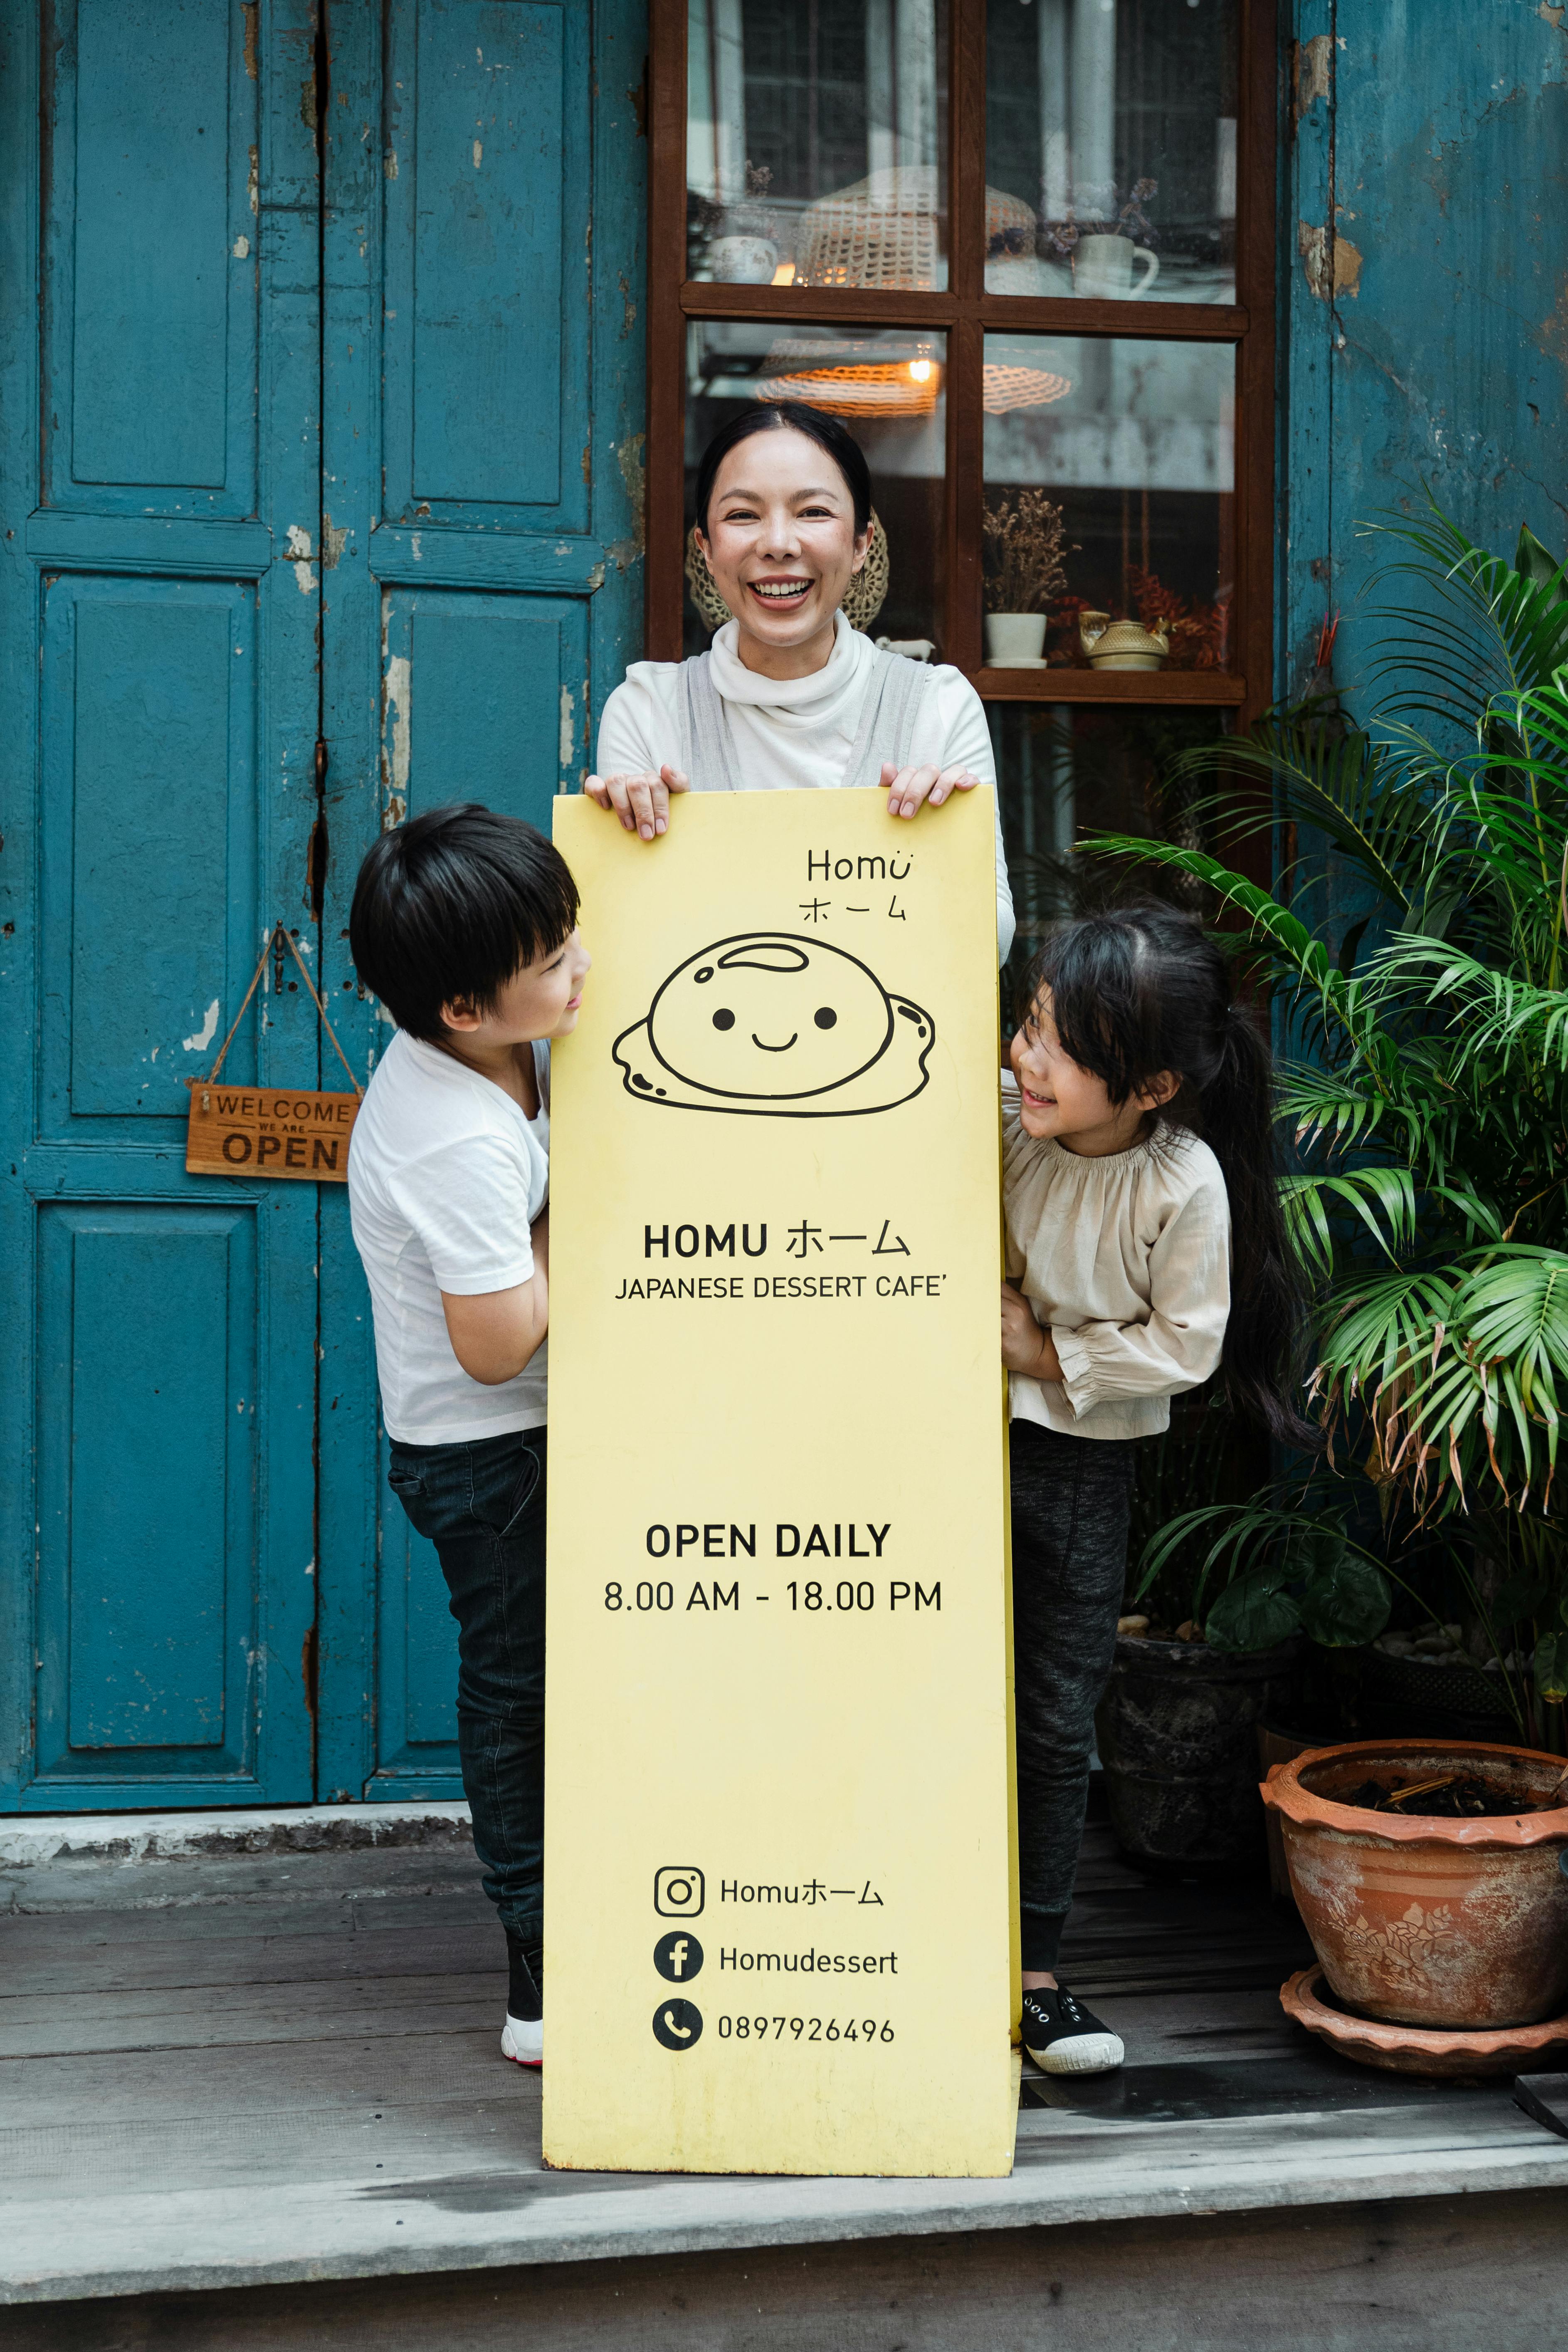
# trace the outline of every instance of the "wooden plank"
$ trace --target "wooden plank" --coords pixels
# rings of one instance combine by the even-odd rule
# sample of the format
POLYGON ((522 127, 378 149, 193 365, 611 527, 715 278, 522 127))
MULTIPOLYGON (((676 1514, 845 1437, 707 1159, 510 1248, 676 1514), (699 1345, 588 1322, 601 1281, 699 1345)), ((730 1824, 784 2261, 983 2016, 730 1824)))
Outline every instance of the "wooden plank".
POLYGON ((433 588, 450 587, 587 595, 597 590, 605 579, 605 550, 597 538, 581 534, 532 534, 511 530, 480 536, 448 525, 372 525, 366 555, 372 578, 391 583, 433 588))
POLYGON ((24 539, 29 557, 52 570, 190 578, 257 579, 267 572, 274 558, 272 531, 261 522, 213 520, 188 520, 131 515, 97 516, 43 508, 28 517, 24 539))
POLYGON ((1005 296, 889 288, 752 287, 705 280, 688 280, 679 286, 679 311, 688 319, 742 320, 951 328, 965 318, 976 320, 991 331, 1050 333, 1061 335, 1238 342, 1247 335, 1252 320, 1245 306, 1142 301, 1134 310, 1127 300, 1005 296))
POLYGON ((1227 707, 1242 704, 1247 692, 1246 678, 1215 672, 1196 671, 1108 673, 1075 668, 1010 669, 984 667, 974 669, 973 682, 983 699, 1049 703, 1142 704, 1227 707))
POLYGON ((1272 2117, 1194 2126, 1152 2125, 1113 2133, 1054 2128, 1063 2119, 1037 2113, 1021 2119, 1018 2167, 1007 2180, 647 2179, 632 2185, 576 2174, 546 2190, 535 2173, 294 2181, 275 2188, 109 2193, 92 2200, 90 2229, 72 2198, 18 2207, 0 2250, 0 2290, 16 2300, 237 2284, 430 2269, 446 2271, 641 2254, 1029 2228, 1101 2221, 1363 2203, 1366 2198, 1558 2189, 1558 2227, 1568 2210, 1568 2147, 1525 2125, 1422 2135, 1399 2113, 1341 2119, 1294 2117, 1287 2134, 1272 2117))
POLYGON ((9 2215, 21 2204, 69 2198, 82 2201, 136 2179, 154 2193, 232 2188, 256 2189, 303 2181, 375 2183, 376 2178, 492 2173, 503 2165, 517 2172, 539 2168, 541 2093, 537 2078, 501 2061, 505 2074, 492 2095, 404 2105, 395 2102, 329 2109, 294 2108, 248 2116, 240 2130, 228 2116, 160 2117, 154 2136, 134 2120, 0 2130, 0 2167, 6 2183, 0 2215, 9 2215))
POLYGON ((548 2266, 116 2300, 108 2304, 14 2310, 2 2337, 9 2352, 58 2352, 60 2345, 158 2345, 168 2352, 276 2352, 331 2343, 336 2352, 730 2352, 742 2344, 751 2352, 882 2352, 893 2339, 929 2352, 997 2352, 1000 2347, 1138 2344, 1142 2352, 1248 2352, 1284 2342, 1285 2313, 1311 2311, 1317 2344, 1377 2343, 1383 2352, 1427 2352, 1434 2343, 1485 2344, 1489 2352, 1538 2352, 1568 2318, 1568 2250, 1559 2197, 1540 2191, 1516 2199, 1390 2201, 1265 2219, 1196 2217, 1004 2234, 957 2233, 797 2250, 781 2247, 548 2266))
POLYGON ((23 1958, 8 1958, 4 1961, 5 1983, 10 1990, 45 1994, 231 1983, 244 1977, 252 1983, 284 1983, 453 1972, 468 1973, 492 1963, 500 1933, 491 1922, 468 1928, 432 1926, 426 1929, 402 1928, 385 1937, 358 1934, 345 1916, 337 1934, 213 1936, 177 1944, 103 1935, 41 1945, 23 1958))
POLYGON ((315 1982, 294 1986, 172 1987, 123 1993, 51 1994, 0 2000, 0 2062, 93 2054, 102 2058, 162 2050, 246 2046, 382 2035, 479 2032, 499 2028, 508 1994, 505 1969, 499 1965, 460 1974, 315 1982))
POLYGON ((493 2027, 458 2034, 425 2032, 384 2038, 378 2032, 341 2041, 324 2040, 268 2045, 239 2068, 223 2047, 184 2050, 176 2066, 158 2051, 5 2062, 0 2067, 0 2105, 13 2128, 48 2124, 130 2122, 140 2116, 150 2127, 159 2116, 230 2116, 237 2126, 254 2115, 287 2109, 377 2106, 501 2095, 517 2073, 500 2053, 500 2016, 493 2027))

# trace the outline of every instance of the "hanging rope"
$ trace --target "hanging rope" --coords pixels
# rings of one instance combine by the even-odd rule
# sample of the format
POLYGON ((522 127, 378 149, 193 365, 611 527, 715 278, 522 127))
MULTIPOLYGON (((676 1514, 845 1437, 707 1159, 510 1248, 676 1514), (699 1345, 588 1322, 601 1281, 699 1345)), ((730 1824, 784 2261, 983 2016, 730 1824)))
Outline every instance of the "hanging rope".
POLYGON ((276 922, 264 942, 251 981, 210 1073, 205 1079, 192 1078, 186 1082, 193 1087, 210 1088, 217 1080, 233 1039, 263 976, 267 960, 281 941, 292 954, 321 1021, 346 1072, 357 1099, 363 1099, 363 1091, 338 1040, 322 1001, 294 939, 281 921, 276 922))

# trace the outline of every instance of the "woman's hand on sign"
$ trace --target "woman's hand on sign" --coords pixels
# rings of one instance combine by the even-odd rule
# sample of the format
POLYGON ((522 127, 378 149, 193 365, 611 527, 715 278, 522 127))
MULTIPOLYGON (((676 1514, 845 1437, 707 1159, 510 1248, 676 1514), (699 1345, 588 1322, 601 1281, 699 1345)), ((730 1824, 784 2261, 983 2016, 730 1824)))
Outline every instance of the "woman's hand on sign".
POLYGON ((1005 1369, 1044 1381, 1059 1382, 1064 1375, 1050 1331, 1042 1329, 1024 1295, 1005 1282, 1001 1288, 1002 1323, 1002 1360, 1005 1369))
POLYGON ((933 762, 899 768, 891 761, 883 762, 880 784, 889 791, 888 813, 893 815, 911 819, 925 803, 938 808, 954 791, 970 791, 981 781, 965 764, 940 770, 933 762))
POLYGON ((591 775, 585 781, 584 793, 600 807, 616 814, 624 830, 637 833, 643 840, 649 842, 668 830, 670 795, 689 791, 688 775, 668 762, 656 773, 591 775))

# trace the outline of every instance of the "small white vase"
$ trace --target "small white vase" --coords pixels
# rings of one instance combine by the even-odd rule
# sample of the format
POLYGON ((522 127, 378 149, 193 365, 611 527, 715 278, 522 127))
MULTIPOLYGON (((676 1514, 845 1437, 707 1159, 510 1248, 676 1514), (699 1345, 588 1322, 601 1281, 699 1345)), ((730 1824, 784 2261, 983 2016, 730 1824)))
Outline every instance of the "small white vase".
POLYGON ((716 281, 741 284, 771 284, 778 261, 777 245, 766 238, 752 235, 733 235, 716 239, 708 247, 708 258, 716 281))
POLYGON ((1046 667, 1043 651, 1047 618, 1043 614, 1021 613, 987 614, 984 623, 987 663, 995 667, 1046 667))

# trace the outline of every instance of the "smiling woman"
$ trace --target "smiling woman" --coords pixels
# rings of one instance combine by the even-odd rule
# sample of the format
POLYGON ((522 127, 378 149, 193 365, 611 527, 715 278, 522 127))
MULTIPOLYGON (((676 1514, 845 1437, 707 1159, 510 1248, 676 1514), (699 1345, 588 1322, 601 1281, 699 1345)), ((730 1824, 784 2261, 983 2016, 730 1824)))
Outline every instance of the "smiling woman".
MULTIPOLYGON (((694 540, 729 615, 709 651, 679 663, 635 663, 606 703, 598 742, 599 772, 586 780, 587 794, 647 844, 668 830, 671 797, 684 792, 881 786, 891 814, 907 820, 981 782, 994 786, 995 772, 983 704, 961 673, 877 649, 840 609, 873 544, 869 478, 863 452, 837 418, 800 404, 777 400, 746 408, 712 437, 698 470, 694 540)), ((995 832, 999 953, 1009 949, 1015 925, 998 821, 995 832)))

